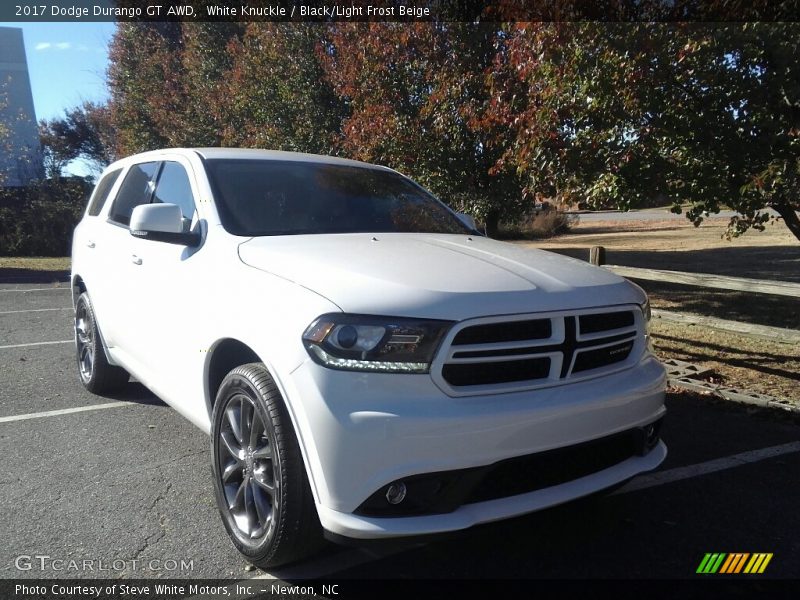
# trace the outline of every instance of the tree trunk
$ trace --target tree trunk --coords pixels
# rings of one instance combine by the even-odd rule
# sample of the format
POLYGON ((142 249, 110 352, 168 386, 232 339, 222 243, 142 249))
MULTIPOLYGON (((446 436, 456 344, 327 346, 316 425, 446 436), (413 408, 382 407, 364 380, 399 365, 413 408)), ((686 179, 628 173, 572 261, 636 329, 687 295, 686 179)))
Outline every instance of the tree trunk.
POLYGON ((780 215, 784 219, 785 224, 796 238, 800 241, 800 219, 791 203, 784 201, 784 202, 773 204, 772 206, 780 215))
POLYGON ((485 225, 486 235, 491 238, 495 237, 498 231, 499 221, 499 211, 493 211, 488 213, 485 220, 485 225))

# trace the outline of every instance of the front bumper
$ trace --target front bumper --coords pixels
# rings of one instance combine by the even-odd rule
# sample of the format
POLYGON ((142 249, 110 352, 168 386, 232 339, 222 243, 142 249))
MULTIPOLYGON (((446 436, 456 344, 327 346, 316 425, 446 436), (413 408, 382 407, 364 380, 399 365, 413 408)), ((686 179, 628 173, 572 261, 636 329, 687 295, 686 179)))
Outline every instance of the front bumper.
POLYGON ((362 539, 416 535, 451 531, 546 508, 604 489, 658 466, 666 456, 666 446, 660 442, 644 456, 633 456, 596 472, 528 493, 464 504, 444 514, 381 517, 355 513, 372 494, 391 482, 418 475, 482 467, 512 458, 573 446, 647 425, 664 416, 665 371, 655 358, 647 354, 634 368, 590 380, 526 392, 455 398, 443 394, 428 375, 361 373, 328 370, 308 360, 291 374, 283 386, 291 405, 323 528, 337 535, 362 539))
POLYGON ((336 511, 321 505, 317 506, 321 523, 326 530, 343 537, 363 539, 375 539, 449 532, 464 529, 476 525, 504 519, 552 507, 614 486, 639 474, 656 468, 666 458, 667 450, 664 442, 660 442, 647 456, 631 458, 615 466, 586 477, 545 489, 501 499, 463 505, 451 513, 410 517, 393 517, 387 518, 365 517, 336 511))

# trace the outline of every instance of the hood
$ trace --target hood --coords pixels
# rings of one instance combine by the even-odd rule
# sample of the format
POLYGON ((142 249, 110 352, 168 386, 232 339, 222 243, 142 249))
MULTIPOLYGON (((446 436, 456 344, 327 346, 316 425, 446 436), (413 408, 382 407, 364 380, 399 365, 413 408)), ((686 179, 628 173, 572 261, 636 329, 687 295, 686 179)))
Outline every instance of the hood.
POLYGON ((644 302, 644 295, 638 288, 617 275, 575 259, 477 236, 433 234, 383 233, 379 234, 335 234, 257 237, 240 244, 238 253, 245 264, 294 282, 327 298, 346 312, 454 320, 482 316, 584 308, 644 302))

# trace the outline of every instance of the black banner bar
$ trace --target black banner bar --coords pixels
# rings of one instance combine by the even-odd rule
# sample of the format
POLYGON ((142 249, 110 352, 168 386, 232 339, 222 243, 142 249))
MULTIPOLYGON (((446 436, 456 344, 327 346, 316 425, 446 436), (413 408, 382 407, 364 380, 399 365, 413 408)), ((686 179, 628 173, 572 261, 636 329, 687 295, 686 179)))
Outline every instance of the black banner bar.
POLYGON ((267 600, 308 600, 320 598, 335 600, 412 600, 434 598, 478 598, 495 599, 571 597, 586 599, 617 597, 665 598, 687 600, 694 598, 796 598, 798 580, 773 580, 744 575, 723 576, 707 575, 683 580, 453 580, 442 579, 432 580, 311 580, 283 581, 274 579, 224 580, 146 580, 124 579, 102 580, 0 580, 0 596, 5 600, 74 600, 94 598, 100 600, 122 599, 169 600, 226 598, 230 600, 260 599, 267 600))
POLYGON ((608 22, 657 22, 693 21, 716 22, 751 21, 800 21, 800 0, 482 0, 322 0, 12 0, 0 2, 0 21, 6 22, 165 21, 208 22, 220 21, 333 22, 389 21, 408 22, 430 21, 445 22, 593 21, 608 22))

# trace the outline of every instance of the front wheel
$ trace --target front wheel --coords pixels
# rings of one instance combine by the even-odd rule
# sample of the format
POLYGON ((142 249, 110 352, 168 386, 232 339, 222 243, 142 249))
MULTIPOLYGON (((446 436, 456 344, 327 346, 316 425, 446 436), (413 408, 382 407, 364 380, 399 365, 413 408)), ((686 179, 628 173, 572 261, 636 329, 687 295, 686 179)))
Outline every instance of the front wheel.
POLYGON ((266 368, 260 362, 237 367, 224 378, 217 395, 212 418, 212 444, 215 493, 222 520, 235 546, 252 563, 262 568, 273 567, 297 560, 316 551, 321 545, 321 530, 297 441, 282 398, 266 368))
POLYGON ((129 381, 129 375, 124 369, 114 366, 109 363, 105 354, 92 304, 87 293, 83 292, 76 302, 74 323, 77 365, 81 382, 86 389, 95 394, 103 394, 119 389, 129 381))

